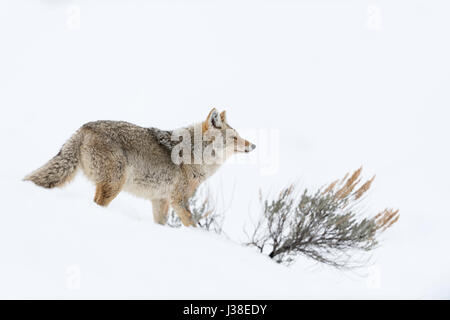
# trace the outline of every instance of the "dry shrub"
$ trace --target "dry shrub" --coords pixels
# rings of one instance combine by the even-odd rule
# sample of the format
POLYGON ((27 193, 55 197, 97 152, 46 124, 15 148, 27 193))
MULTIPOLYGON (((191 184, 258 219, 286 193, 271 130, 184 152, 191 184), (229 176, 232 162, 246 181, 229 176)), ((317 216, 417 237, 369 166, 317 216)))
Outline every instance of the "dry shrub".
MULTIPOLYGON (((222 234, 223 230, 222 226, 223 226, 224 215, 216 209, 215 203, 216 203, 208 187, 204 187, 199 189, 189 201, 189 206, 194 220, 200 228, 204 229, 208 231, 212 231, 218 234, 222 234)), ((171 227, 177 228, 182 226, 181 221, 174 211, 171 209, 169 213, 167 224, 171 227)))
POLYGON ((361 266, 363 261, 356 259, 356 251, 366 252, 375 248, 378 242, 377 237, 399 220, 398 210, 388 209, 383 210, 372 218, 363 218, 359 211, 357 206, 369 190, 375 177, 362 183, 361 177, 362 167, 351 174, 347 174, 343 179, 337 180, 313 193, 305 190, 301 193, 297 193, 295 185, 291 185, 283 189, 275 199, 260 198, 263 213, 250 236, 247 245, 254 246, 279 263, 290 264, 300 255, 304 255, 319 262, 341 268, 348 268, 361 266))

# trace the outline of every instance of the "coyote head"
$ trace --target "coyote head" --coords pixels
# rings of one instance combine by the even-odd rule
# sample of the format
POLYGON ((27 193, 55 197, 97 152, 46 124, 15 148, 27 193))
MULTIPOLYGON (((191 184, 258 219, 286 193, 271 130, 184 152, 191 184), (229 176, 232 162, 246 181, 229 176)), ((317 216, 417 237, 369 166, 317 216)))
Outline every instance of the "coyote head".
POLYGON ((248 153, 255 149, 256 145, 241 137, 237 131, 228 124, 225 110, 219 113, 214 107, 209 113, 206 119, 202 124, 203 137, 205 141, 210 141, 214 148, 215 152, 223 153, 225 159, 234 154, 243 152, 248 153))
POLYGON ((235 129, 228 124, 225 111, 219 113, 214 107, 209 113, 205 121, 189 127, 175 130, 172 133, 171 141, 175 142, 171 149, 171 157, 173 162, 177 164, 183 163, 188 164, 222 164, 227 158, 236 153, 249 152, 257 148, 254 144, 242 138, 235 129))

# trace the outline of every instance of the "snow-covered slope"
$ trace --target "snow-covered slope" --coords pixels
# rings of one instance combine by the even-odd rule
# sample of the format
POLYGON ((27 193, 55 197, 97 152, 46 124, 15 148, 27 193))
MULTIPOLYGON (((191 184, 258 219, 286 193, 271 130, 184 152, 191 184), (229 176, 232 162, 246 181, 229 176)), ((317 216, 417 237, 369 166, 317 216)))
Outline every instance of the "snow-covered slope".
POLYGON ((152 222, 150 207, 147 213, 135 212, 134 205, 143 200, 121 195, 107 208, 98 207, 90 199, 91 186, 79 176, 75 183, 63 189, 45 190, 28 183, 8 179, 1 181, 2 207, 0 218, 0 298, 196 298, 375 298, 416 297, 418 287, 407 293, 399 284, 405 284, 405 279, 377 284, 379 275, 362 270, 357 273, 341 273, 328 268, 311 269, 306 267, 301 258, 299 265, 289 268, 277 264, 249 248, 244 247, 230 240, 205 231, 188 228, 174 229, 157 225, 152 222))
POLYGON ((0 298, 199 298, 262 298, 305 297, 316 290, 312 288, 307 290, 296 290, 301 274, 295 275, 289 270, 250 250, 206 231, 183 228, 177 229, 155 225, 151 220, 150 205, 148 217, 141 219, 133 218, 121 213, 127 212, 126 208, 114 207, 105 209, 98 206, 69 187, 64 190, 44 190, 27 183, 10 181, 1 181, 2 194, 8 195, 2 202, 2 213, 0 217, 0 298))
POLYGON ((144 219, 137 219, 121 214, 121 208, 102 208, 68 188, 64 190, 44 190, 27 183, 2 181, 2 193, 8 195, 2 202, 3 209, 0 218, 0 298, 7 298, 221 298, 268 298, 309 297, 318 292, 311 282, 301 282, 308 277, 276 264, 248 248, 244 248, 232 242, 201 230, 177 229, 155 225, 151 219, 151 213, 144 219))
POLYGON ((269 275, 283 274, 284 269, 252 251, 201 230, 175 229, 155 225, 151 219, 150 204, 148 218, 143 220, 134 219, 121 214, 119 210, 100 208, 90 201, 66 190, 49 192, 29 185, 2 182, 2 192, 6 188, 12 191, 6 199, 2 200, 9 210, 2 210, 0 226, 0 250, 1 254, 0 279, 0 298, 31 297, 148 298, 268 297, 291 296, 287 277, 278 280, 269 275), (280 280, 283 285, 273 286, 280 280))

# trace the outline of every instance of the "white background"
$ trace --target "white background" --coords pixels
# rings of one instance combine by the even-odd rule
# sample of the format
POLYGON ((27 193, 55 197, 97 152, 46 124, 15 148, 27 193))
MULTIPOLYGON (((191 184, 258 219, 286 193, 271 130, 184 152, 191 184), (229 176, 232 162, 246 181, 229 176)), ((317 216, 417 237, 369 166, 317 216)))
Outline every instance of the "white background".
POLYGON ((0 1, 0 103, 2 122, 0 128, 1 155, 0 258, 0 297, 175 297, 370 298, 450 298, 450 267, 448 226, 450 215, 447 201, 450 193, 449 148, 450 23, 448 16, 450 5, 445 1, 157 1, 26 1, 0 1), (225 229, 232 241, 190 230, 171 230, 153 225, 150 202, 121 193, 108 209, 97 208, 93 202, 93 186, 82 176, 62 190, 45 191, 19 180, 53 156, 68 137, 83 123, 94 120, 123 120, 146 126, 173 129, 203 120, 211 108, 226 109, 230 124, 258 145, 253 154, 238 156, 243 163, 227 163, 208 183, 220 196, 221 205, 227 207, 225 229), (377 175, 372 192, 365 204, 369 216, 386 207, 400 208, 401 219, 384 237, 370 268, 347 273, 316 265, 302 257, 291 269, 279 267, 231 243, 245 241, 243 230, 259 212, 258 191, 273 192, 296 180, 304 187, 317 188, 363 165, 366 178, 377 175), (208 263, 207 279, 219 275, 223 291, 206 279, 202 285, 187 281, 185 273, 166 283, 154 275, 166 271, 163 278, 173 278, 177 265, 189 261, 189 274, 206 271, 201 266, 208 263), (66 290, 64 272, 83 262, 89 266, 77 292, 66 290), (139 261, 143 272, 129 279, 136 267, 133 263, 122 265, 120 254, 130 254, 129 261, 140 258, 146 251, 166 258, 139 261), (146 236, 137 243, 132 236, 116 240, 116 232, 126 235, 135 226, 146 236), (277 170, 269 174, 262 169, 267 158, 275 160, 277 170), (89 251, 93 243, 109 239, 101 247, 104 257, 89 251), (279 138, 269 143, 258 132, 275 132, 279 138), (242 279, 253 278, 245 290, 229 279, 242 279), (282 279, 264 287, 264 280, 278 276, 282 279), (262 265, 257 278, 249 276, 262 265), (141 248, 132 256, 128 247, 141 248), (104 262, 116 258, 114 266, 104 262), (113 246, 123 244, 123 252, 113 246), (147 280, 155 286, 142 286, 147 280), (215 245, 227 247, 222 252, 215 245))

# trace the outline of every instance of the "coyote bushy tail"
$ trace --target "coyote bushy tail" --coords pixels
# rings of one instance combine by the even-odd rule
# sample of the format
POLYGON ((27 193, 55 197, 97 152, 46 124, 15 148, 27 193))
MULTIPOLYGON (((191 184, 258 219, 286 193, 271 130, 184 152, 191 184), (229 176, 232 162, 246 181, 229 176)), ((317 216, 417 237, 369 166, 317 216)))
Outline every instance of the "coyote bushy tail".
POLYGON ((47 163, 24 178, 25 181, 32 181, 37 185, 46 188, 52 188, 60 186, 70 181, 75 176, 80 160, 80 149, 82 137, 82 133, 78 131, 65 143, 57 155, 47 162, 47 163))

